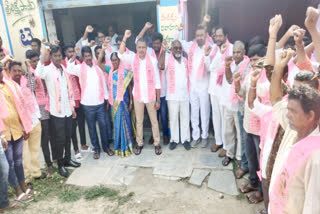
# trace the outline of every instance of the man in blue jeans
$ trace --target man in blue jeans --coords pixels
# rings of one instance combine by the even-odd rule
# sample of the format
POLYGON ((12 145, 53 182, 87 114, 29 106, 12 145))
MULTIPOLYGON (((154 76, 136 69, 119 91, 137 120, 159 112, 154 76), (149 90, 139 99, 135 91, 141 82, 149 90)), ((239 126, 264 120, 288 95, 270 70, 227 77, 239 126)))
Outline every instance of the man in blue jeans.
POLYGON ((10 203, 8 199, 8 181, 9 167, 4 151, 7 150, 8 146, 8 145, 7 141, 3 138, 0 137, 0 212, 4 212, 4 211, 15 207, 16 205, 16 203, 12 202, 10 203))
POLYGON ((108 96, 108 92, 105 78, 103 72, 98 65, 93 63, 93 57, 91 49, 88 45, 82 48, 81 53, 84 60, 82 64, 75 65, 74 61, 77 55, 78 49, 76 52, 68 63, 67 70, 68 73, 78 76, 82 93, 80 102, 83 108, 89 131, 91 142, 94 148, 94 159, 99 159, 101 150, 97 134, 96 125, 97 121, 99 126, 100 132, 100 137, 103 151, 107 153, 110 156, 114 155, 114 152, 109 148, 108 141, 106 119, 106 110, 109 110, 109 106, 107 102, 108 96))

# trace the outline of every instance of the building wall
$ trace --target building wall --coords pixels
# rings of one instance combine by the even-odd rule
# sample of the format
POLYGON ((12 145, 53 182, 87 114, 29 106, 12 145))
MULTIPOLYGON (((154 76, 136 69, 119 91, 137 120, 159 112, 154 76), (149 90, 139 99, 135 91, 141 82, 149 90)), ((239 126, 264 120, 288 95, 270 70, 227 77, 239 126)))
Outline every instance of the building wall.
POLYGON ((2 8, 4 12, 2 15, 7 24, 8 30, 9 35, 6 34, 7 40, 11 40, 12 48, 12 53, 16 59, 21 61, 25 59, 25 54, 26 50, 30 49, 30 42, 32 38, 39 38, 41 41, 45 36, 46 34, 44 22, 41 21, 41 15, 42 11, 40 10, 38 5, 37 0, 21 1, 7 0, 2 2, 2 8))

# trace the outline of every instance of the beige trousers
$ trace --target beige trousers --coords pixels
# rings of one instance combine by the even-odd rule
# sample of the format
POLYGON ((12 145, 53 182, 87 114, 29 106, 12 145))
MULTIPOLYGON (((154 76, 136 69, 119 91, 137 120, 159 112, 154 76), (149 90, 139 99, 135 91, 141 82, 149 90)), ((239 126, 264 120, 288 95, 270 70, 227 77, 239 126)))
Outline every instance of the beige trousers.
POLYGON ((24 141, 23 146, 23 159, 24 173, 26 178, 36 178, 41 176, 41 173, 39 159, 40 146, 41 142, 41 124, 39 121, 39 124, 35 126, 31 132, 30 133, 28 140, 24 141))
POLYGON ((134 106, 136 117, 136 129, 137 131, 136 136, 136 140, 139 146, 143 146, 143 127, 144 115, 144 111, 145 105, 151 122, 152 128, 152 132, 154 140, 154 145, 156 146, 160 145, 160 138, 159 127, 157 117, 157 112, 155 108, 154 109, 155 102, 151 102, 146 104, 145 103, 134 100, 134 106))

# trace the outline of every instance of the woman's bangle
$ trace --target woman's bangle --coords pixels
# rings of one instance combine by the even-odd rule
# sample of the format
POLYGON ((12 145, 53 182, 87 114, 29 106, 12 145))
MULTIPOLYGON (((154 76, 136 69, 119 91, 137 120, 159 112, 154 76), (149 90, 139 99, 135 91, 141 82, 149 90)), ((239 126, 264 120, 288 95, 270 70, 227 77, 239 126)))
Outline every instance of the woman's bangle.
POLYGON ((255 91, 256 87, 250 86, 250 89, 254 89, 255 91))

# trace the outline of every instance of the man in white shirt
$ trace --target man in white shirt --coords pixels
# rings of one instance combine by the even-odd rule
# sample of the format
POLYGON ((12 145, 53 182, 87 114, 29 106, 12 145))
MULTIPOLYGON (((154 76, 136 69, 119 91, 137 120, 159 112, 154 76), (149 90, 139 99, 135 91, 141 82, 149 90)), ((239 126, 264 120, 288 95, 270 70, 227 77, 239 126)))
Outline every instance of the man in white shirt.
POLYGON ((240 131, 240 127, 238 115, 239 108, 239 104, 237 96, 235 90, 232 77, 233 73, 237 72, 241 72, 242 74, 247 73, 249 65, 250 59, 244 57, 245 51, 245 47, 242 41, 236 41, 233 46, 233 56, 226 57, 225 64, 225 73, 223 81, 224 95, 221 99, 221 104, 224 108, 225 132, 224 130, 225 147, 227 152, 226 156, 222 162, 223 165, 226 166, 230 163, 232 159, 236 159, 239 165, 241 161, 241 144, 242 146, 240 131))
POLYGON ((105 78, 102 71, 97 64, 93 64, 92 57, 92 52, 90 47, 86 46, 81 49, 81 54, 84 60, 83 64, 76 65, 74 61, 77 54, 68 62, 67 72, 73 75, 78 75, 82 94, 80 102, 83 108, 89 131, 90 139, 93 146, 94 154, 94 159, 99 159, 100 157, 101 148, 99 142, 96 129, 96 123, 98 122, 99 127, 100 131, 101 142, 103 151, 107 153, 110 156, 114 155, 114 152, 109 148, 108 141, 106 119, 106 109, 109 109, 109 106, 107 102, 108 96, 108 92, 105 78))
POLYGON ((189 79, 187 65, 187 61, 182 55, 182 46, 178 39, 172 42, 171 48, 172 52, 169 56, 164 53, 167 48, 166 42, 162 43, 163 51, 160 57, 159 62, 159 68, 164 68, 166 76, 167 84, 167 93, 166 98, 168 102, 170 122, 171 132, 170 146, 168 147, 172 150, 174 150, 180 141, 179 128, 179 118, 180 120, 181 142, 186 150, 190 150, 190 132, 189 123, 190 125, 189 116, 189 79))
MULTIPOLYGON (((161 85, 160 98, 160 108, 157 112, 157 115, 159 119, 161 119, 162 128, 163 136, 163 142, 166 146, 169 142, 169 138, 168 117, 168 107, 166 97, 166 77, 165 73, 163 69, 159 69, 161 85)), ((152 43, 152 48, 148 47, 147 48, 147 54, 148 54, 153 57, 158 61, 162 53, 166 55, 169 55, 162 49, 163 38, 162 34, 156 32, 154 33, 153 33, 151 37, 152 43)), ((144 37, 147 31, 151 29, 153 25, 149 22, 147 22, 144 27, 138 35, 136 39, 136 41, 144 37)), ((152 144, 154 140, 152 136, 149 141, 150 144, 152 144)))
POLYGON ((46 48, 42 56, 41 60, 38 64, 35 73, 38 77, 45 80, 49 96, 50 104, 50 122, 53 157, 57 158, 60 175, 66 177, 69 175, 66 166, 79 167, 80 163, 75 162, 71 160, 71 140, 70 140, 72 132, 72 117, 76 117, 74 110, 74 102, 71 85, 65 69, 61 64, 62 58, 62 49, 58 46, 51 46, 51 48, 46 48), (51 64, 47 66, 43 63, 50 58, 51 60, 51 64))
POLYGON ((146 53, 147 49, 147 45, 145 40, 141 39, 138 40, 136 45, 137 53, 135 56, 129 54, 125 54, 126 44, 127 39, 131 36, 131 30, 126 30, 123 40, 120 46, 119 53, 119 57, 123 63, 130 64, 134 74, 134 87, 133 89, 134 105, 136 116, 136 125, 137 131, 136 138, 137 144, 134 150, 135 154, 138 156, 143 148, 143 127, 144 109, 146 105, 148 113, 152 126, 152 133, 154 138, 154 142, 155 150, 156 155, 160 155, 162 151, 160 144, 160 139, 159 128, 157 118, 157 111, 160 107, 160 88, 161 90, 160 78, 157 60, 153 57, 146 53))
POLYGON ((207 67, 210 63, 209 69, 210 73, 210 78, 208 90, 210 97, 212 108, 212 117, 213 125, 215 133, 215 145, 212 146, 211 151, 216 153, 220 148, 224 148, 220 152, 219 157, 223 157, 226 155, 224 133, 225 128, 224 119, 224 108, 221 102, 225 95, 224 93, 226 85, 221 83, 221 78, 223 78, 224 72, 223 65, 224 67, 226 57, 232 56, 233 52, 233 45, 229 43, 228 38, 228 34, 225 28, 220 26, 216 28, 215 35, 215 41, 218 48, 211 62, 211 57, 212 53, 207 53, 205 61, 207 67))
MULTIPOLYGON (((206 39, 207 34, 205 26, 199 25, 196 30, 195 34, 196 40, 188 42, 184 40, 178 40, 181 42, 183 49, 188 55, 188 64, 190 75, 190 94, 191 114, 192 136, 193 140, 191 143, 191 147, 196 148, 201 141, 201 147, 203 148, 207 147, 208 143, 209 120, 210 116, 210 106, 208 90, 209 76, 207 69, 204 63, 205 52, 205 48, 211 45, 206 39), (199 124, 199 112, 201 119, 201 129, 200 131, 199 124)), ((204 20, 207 25, 210 21, 210 17, 205 16, 204 20)), ((177 33, 174 39, 178 39, 179 35, 177 33)), ((177 30, 182 31, 184 27, 181 27, 177 30)))
POLYGON ((109 25, 107 30, 108 34, 108 35, 111 39, 110 44, 113 49, 116 49, 116 39, 118 36, 119 35, 115 32, 115 30, 116 32, 115 27, 114 25, 109 25))

